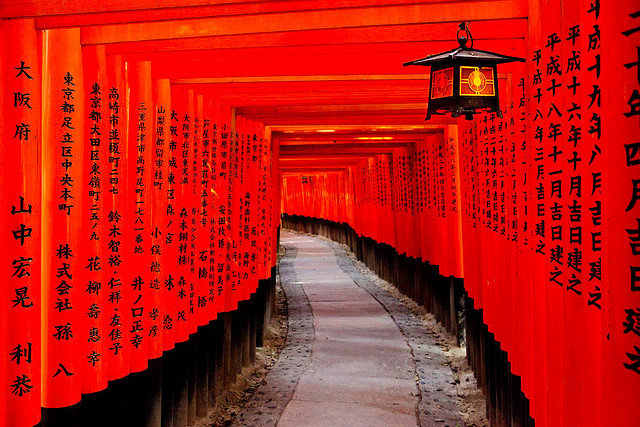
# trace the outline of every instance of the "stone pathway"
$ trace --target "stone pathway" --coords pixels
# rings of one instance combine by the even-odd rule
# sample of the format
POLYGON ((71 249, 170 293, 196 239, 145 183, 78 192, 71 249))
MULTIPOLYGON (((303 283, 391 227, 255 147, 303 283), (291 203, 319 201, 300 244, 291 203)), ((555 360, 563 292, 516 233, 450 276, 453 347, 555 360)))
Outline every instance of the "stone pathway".
POLYGON ((288 300, 289 326, 286 344, 278 361, 235 422, 240 425, 317 426, 372 426, 376 425, 399 426, 463 426, 451 371, 444 363, 444 355, 424 329, 419 318, 411 313, 403 304, 355 267, 341 246, 312 237, 283 232, 281 238, 286 252, 279 265, 280 279, 288 300))

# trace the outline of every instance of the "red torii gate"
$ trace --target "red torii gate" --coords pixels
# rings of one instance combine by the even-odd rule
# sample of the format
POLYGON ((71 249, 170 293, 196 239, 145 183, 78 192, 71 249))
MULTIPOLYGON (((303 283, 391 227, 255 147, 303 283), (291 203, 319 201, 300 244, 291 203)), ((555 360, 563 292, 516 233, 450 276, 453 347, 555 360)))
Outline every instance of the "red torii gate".
MULTIPOLYGON (((0 334, 7 374, 0 383, 12 385, 0 389, 0 425, 36 424, 41 408, 74 404, 83 392, 104 388, 107 380, 146 368, 146 358, 157 357, 166 346, 144 347, 147 356, 128 360, 116 358, 91 382, 90 358, 80 374, 52 356, 74 353, 62 344, 72 338, 66 325, 81 321, 79 304, 103 304, 110 277, 101 278, 102 294, 80 291, 96 280, 80 259, 61 248, 72 240, 83 254, 115 255, 109 248, 90 243, 94 223, 107 235, 112 226, 90 218, 95 205, 104 214, 125 209, 129 236, 111 241, 128 247, 127 258, 149 264, 181 257, 180 247, 169 245, 163 255, 136 253, 134 221, 141 218, 150 252, 159 237, 148 237, 159 221, 148 212, 131 209, 134 204, 165 211, 167 194, 142 194, 137 175, 144 175, 133 162, 122 164, 122 182, 104 181, 130 197, 93 200, 87 187, 95 164, 113 172, 115 161, 93 154, 98 132, 104 140, 116 128, 131 159, 139 157, 139 141, 175 132, 176 143, 190 146, 175 156, 193 167, 164 164, 153 172, 184 176, 169 188, 179 193, 177 204, 187 208, 203 203, 209 185, 221 203, 230 194, 274 194, 259 198, 267 214, 249 213, 248 220, 271 229, 262 243, 259 278, 265 278, 273 263, 279 211, 279 157, 285 180, 311 174, 335 178, 331 197, 338 203, 342 192, 354 196, 342 213, 358 230, 360 209, 380 209, 363 230, 405 252, 437 264, 456 277, 464 276, 467 289, 503 347, 532 404, 531 413, 538 423, 570 425, 588 421, 624 425, 640 418, 634 401, 639 385, 637 268, 634 264, 636 129, 631 122, 637 114, 634 44, 637 40, 634 2, 619 1, 600 11, 598 2, 547 3, 519 0, 440 1, 366 0, 326 2, 308 1, 174 1, 159 8, 156 1, 52 2, 33 0, 0 4, 0 14, 4 43, 0 52, 1 130, 6 140, 1 157, 11 162, 3 174, 2 221, 8 228, 1 255, 9 274, 3 294, 5 323, 18 326, 0 334), (498 123, 478 121, 472 127, 444 118, 429 123, 439 131, 415 137, 407 127, 423 124, 427 75, 399 67, 405 60, 451 47, 453 22, 471 19, 478 46, 529 59, 526 69, 514 64, 500 69, 504 108, 510 109, 501 131, 490 131, 498 123), (589 165, 560 174, 565 193, 578 175, 596 189, 578 199, 588 209, 601 206, 601 220, 594 210, 582 211, 585 236, 601 250, 586 249, 586 240, 566 245, 563 260, 551 257, 552 228, 542 237, 536 225, 573 227, 567 202, 562 220, 552 211, 554 180, 551 176, 536 177, 540 168, 554 168, 560 150, 566 163, 575 149, 589 165), (569 249, 582 248, 602 270, 597 280, 567 266, 569 249), (493 173, 503 174, 500 184, 513 186, 515 200, 481 208, 482 195, 492 192, 493 173), (220 148, 241 168, 223 171, 209 148, 209 166, 203 162, 206 119, 209 142, 248 149, 220 148), (515 247, 491 234, 493 224, 479 219, 505 207, 518 208, 497 216, 511 237, 531 239, 515 247), (441 254, 426 243, 426 232, 439 244, 458 231, 452 252, 441 254), (581 64, 571 68, 582 84, 576 105, 569 66, 574 51, 581 53, 581 64), (527 143, 514 157, 482 150, 489 146, 508 150, 513 140, 527 143), (59 197, 63 193, 82 201, 77 214, 66 214, 59 197), (487 253, 507 253, 518 268, 505 271, 487 253), (590 287, 577 298, 568 281, 572 274, 590 287), (386 191, 399 195, 393 206, 367 194, 373 187, 380 198, 386 191), (68 279, 85 281, 66 294, 58 281, 68 279), (562 77, 547 68, 556 57, 564 62, 562 77), (533 202, 539 185, 547 191, 543 208, 533 202), (418 217, 419 203, 432 204, 434 212, 418 217), (394 238, 380 219, 394 216, 394 238), (557 270, 567 274, 563 287, 554 287, 557 270), (84 159, 65 169, 64 158, 71 155, 84 159), (500 311, 516 303, 521 309, 507 317, 500 311), (580 123, 583 146, 577 147, 575 123, 580 123), (208 183, 190 181, 197 174, 205 176, 211 167, 208 183), (410 226, 425 231, 417 245, 410 226), (244 173, 245 183, 220 175, 244 173), (581 25, 581 38, 570 39, 574 25, 581 25), (97 127, 97 116, 118 118, 97 127), (74 195, 67 192, 72 183, 85 186, 74 195), (423 172, 442 171, 445 182, 423 172), (528 254, 546 244, 545 256, 528 254), (364 167, 379 167, 375 176, 364 173, 364 167), (433 156, 442 155, 449 163, 433 163, 433 156), (319 131, 341 131, 341 139, 319 131), (40 401, 39 376, 46 388, 40 401), (538 161, 538 147, 548 156, 538 161)), ((190 327, 232 308, 252 290, 249 284, 236 296, 196 314, 190 327)), ((222 244, 237 255, 254 250, 239 243, 244 236, 239 229, 222 244)), ((155 301, 155 295, 133 289, 126 297, 131 309, 140 301, 155 301)), ((81 326, 90 338, 94 327, 106 331, 108 323, 89 319, 81 326)), ((191 328, 166 333, 169 341, 186 339, 191 328)), ((199 239, 187 262, 198 265, 196 254, 208 243, 199 239)), ((158 190, 163 179, 145 175, 144 184, 158 190)), ((184 273, 204 291, 206 286, 191 270, 184 273)), ((147 152, 143 162, 159 162, 158 153, 147 152)), ((242 212, 238 199, 228 204, 232 212, 242 212)), ((92 341, 88 355, 105 351, 92 341)), ((129 288, 136 278, 133 270, 125 273, 129 288)), ((234 274, 249 272, 236 262, 234 274)), ((500 190, 494 197, 508 197, 510 191, 500 190)), ((202 221, 203 210, 188 218, 202 221)), ((134 311, 125 320, 135 326, 134 311)), ((220 250, 215 263, 225 263, 220 250)))

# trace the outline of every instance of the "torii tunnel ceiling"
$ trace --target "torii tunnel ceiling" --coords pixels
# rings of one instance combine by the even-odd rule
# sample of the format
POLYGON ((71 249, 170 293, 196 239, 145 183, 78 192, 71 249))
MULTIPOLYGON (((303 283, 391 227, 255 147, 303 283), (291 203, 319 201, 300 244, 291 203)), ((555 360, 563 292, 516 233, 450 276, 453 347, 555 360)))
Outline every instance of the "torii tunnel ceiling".
POLYGON ((3 273, 0 351, 0 426, 34 425, 40 421, 40 408, 68 407, 79 402, 82 395, 104 389, 108 382, 138 371, 200 327, 249 297, 276 264, 277 232, 281 216, 322 219, 354 230, 358 235, 435 266, 442 276, 463 279, 466 293, 505 352, 538 425, 639 425, 640 413, 640 291, 639 228, 640 4, 637 0, 337 0, 333 1, 149 0, 0 0, 1 172, 0 218, 4 231, 0 251, 3 273), (438 114, 425 121, 430 86, 429 67, 403 66, 405 62, 456 48, 458 23, 468 21, 475 48, 527 59, 497 66, 501 115, 481 113, 468 120, 438 114), (122 330, 115 327, 118 307, 123 309, 122 330), (105 314, 99 318, 86 312, 92 304, 105 314))

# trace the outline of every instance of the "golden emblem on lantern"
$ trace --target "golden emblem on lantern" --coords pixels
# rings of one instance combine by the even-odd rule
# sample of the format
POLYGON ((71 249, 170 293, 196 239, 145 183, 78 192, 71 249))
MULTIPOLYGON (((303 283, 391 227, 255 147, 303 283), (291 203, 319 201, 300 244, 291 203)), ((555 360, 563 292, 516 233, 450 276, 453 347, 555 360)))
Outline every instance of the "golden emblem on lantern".
POLYGON ((468 120, 472 119, 474 114, 481 112, 494 112, 501 116, 499 106, 497 64, 517 61, 524 63, 524 59, 473 49, 473 39, 468 28, 468 23, 464 22, 459 25, 458 36, 459 47, 451 51, 433 55, 406 63, 403 65, 422 65, 431 67, 429 91, 429 99, 426 119, 429 120, 433 114, 440 115, 450 113, 453 118, 463 116, 468 120), (471 41, 471 46, 467 47, 467 41, 471 41))
POLYGON ((466 67, 462 66, 460 69, 460 94, 470 96, 495 96, 495 87, 493 69, 486 67, 466 67))

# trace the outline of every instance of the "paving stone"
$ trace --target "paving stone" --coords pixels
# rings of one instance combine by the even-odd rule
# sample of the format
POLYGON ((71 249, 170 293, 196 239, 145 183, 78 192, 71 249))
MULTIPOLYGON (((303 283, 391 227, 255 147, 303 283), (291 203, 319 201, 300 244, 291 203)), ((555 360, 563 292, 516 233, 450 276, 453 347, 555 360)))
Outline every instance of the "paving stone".
POLYGON ((338 402, 375 403, 384 402, 405 403, 415 409, 415 401, 407 400, 407 396, 417 395, 417 388, 415 382, 383 376, 363 376, 356 373, 339 373, 311 372, 301 378, 295 393, 296 399, 312 401, 334 401, 338 402))
POLYGON ((314 401, 292 400, 285 411, 278 425, 283 426, 377 426, 406 426, 415 425, 416 421, 415 408, 398 403, 384 403, 380 402, 372 403, 334 402, 329 401, 321 402, 314 401))

